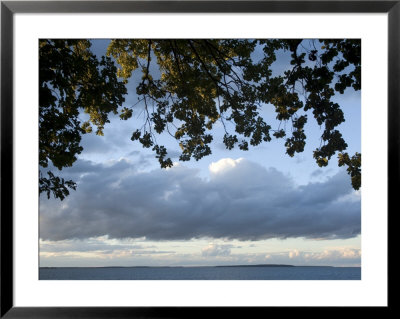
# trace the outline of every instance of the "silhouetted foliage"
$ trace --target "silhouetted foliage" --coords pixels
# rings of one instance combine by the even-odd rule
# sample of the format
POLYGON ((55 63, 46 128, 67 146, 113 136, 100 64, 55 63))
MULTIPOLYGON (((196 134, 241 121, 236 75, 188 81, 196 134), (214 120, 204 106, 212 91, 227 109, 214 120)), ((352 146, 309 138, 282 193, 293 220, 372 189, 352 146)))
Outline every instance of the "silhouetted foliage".
MULTIPOLYGON (((123 103, 126 90, 124 83, 116 77, 117 68, 109 57, 103 57, 99 61, 90 50, 90 42, 86 40, 39 40, 39 165, 43 168, 47 168, 50 160, 57 169, 71 166, 77 160, 76 155, 81 153, 83 149, 80 145, 81 135, 92 131, 90 124, 97 126, 96 134, 102 135, 105 123, 109 122, 107 115, 111 112, 117 114, 119 106, 123 103), (78 115, 82 110, 90 115, 90 121, 83 123, 79 122, 78 115)), ((39 171, 39 192, 46 192, 49 198, 51 193, 56 197, 62 199, 69 194, 68 188, 76 189, 76 184, 72 181, 66 181, 56 176, 50 171, 47 178, 39 171)))
POLYGON ((338 104, 332 101, 336 93, 343 94, 348 87, 361 90, 361 40, 336 39, 312 40, 291 39, 283 40, 247 40, 179 39, 145 40, 118 39, 111 41, 106 54, 113 57, 119 65, 118 71, 108 56, 98 60, 89 51, 89 42, 84 40, 45 40, 40 43, 40 165, 46 168, 49 158, 57 168, 71 166, 82 149, 79 144, 81 134, 91 131, 91 124, 97 126, 97 134, 101 134, 109 112, 117 113, 126 92, 125 86, 135 71, 142 72, 141 82, 134 83, 138 97, 138 104, 120 109, 120 119, 127 120, 133 116, 133 110, 139 103, 144 109, 145 118, 142 125, 132 132, 131 139, 154 151, 162 168, 173 166, 166 147, 157 143, 157 134, 168 133, 178 142, 181 148, 180 161, 197 160, 211 154, 212 130, 218 120, 226 130, 223 142, 228 150, 237 147, 244 150, 275 138, 285 138, 286 153, 292 157, 297 153, 303 152, 306 142, 305 125, 311 112, 319 126, 323 128, 320 147, 314 150, 314 158, 319 166, 326 166, 333 155, 338 152, 340 166, 347 165, 354 190, 361 187, 361 155, 357 152, 352 158, 345 152, 347 145, 337 127, 345 121, 343 112, 338 104), (277 120, 291 124, 290 129, 273 129, 259 113, 267 104, 274 105, 277 120), (282 74, 274 74, 272 66, 280 49, 291 53, 291 63, 282 74), (90 114, 90 122, 80 124, 77 118, 80 108, 90 114), (252 55, 256 52, 262 52, 261 59, 255 59, 252 55), (230 132, 227 123, 233 123, 235 132, 230 132))

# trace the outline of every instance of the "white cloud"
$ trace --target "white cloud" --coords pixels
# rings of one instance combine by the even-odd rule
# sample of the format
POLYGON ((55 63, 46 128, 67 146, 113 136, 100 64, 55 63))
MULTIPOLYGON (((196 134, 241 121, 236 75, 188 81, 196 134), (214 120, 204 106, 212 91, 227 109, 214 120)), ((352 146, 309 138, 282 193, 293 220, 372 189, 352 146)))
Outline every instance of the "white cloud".
POLYGON ((225 172, 225 173, 234 168, 241 162, 243 161, 243 157, 236 160, 229 158, 225 158, 215 162, 211 163, 209 166, 209 170, 212 176, 213 175, 220 174, 225 172))
POLYGON ((289 254, 288 253, 290 259, 295 258, 299 256, 299 251, 297 250, 292 250, 294 251, 290 251, 289 254))
POLYGON ((221 241, 214 241, 205 246, 205 241, 165 242, 148 242, 143 239, 139 241, 131 239, 116 240, 104 236, 84 240, 40 241, 40 254, 41 266, 113 266, 117 265, 126 266, 144 265, 149 266, 203 266, 243 264, 276 264, 307 265, 314 266, 321 265, 344 266, 361 266, 361 252, 359 248, 351 247, 327 247, 319 251, 311 251, 300 248, 281 251, 270 251, 268 244, 263 252, 253 252, 248 247, 252 245, 243 243, 239 246, 234 242, 228 243, 221 241))
POLYGON ((292 251, 288 255, 292 262, 298 265, 333 265, 339 262, 343 265, 354 266, 359 266, 361 261, 361 250, 358 248, 352 248, 342 247, 344 248, 327 249, 323 251, 319 252, 292 251))
POLYGON ((214 256, 227 256, 231 254, 231 249, 232 245, 226 244, 228 245, 220 245, 212 243, 202 249, 202 256, 207 256, 205 257, 214 256))

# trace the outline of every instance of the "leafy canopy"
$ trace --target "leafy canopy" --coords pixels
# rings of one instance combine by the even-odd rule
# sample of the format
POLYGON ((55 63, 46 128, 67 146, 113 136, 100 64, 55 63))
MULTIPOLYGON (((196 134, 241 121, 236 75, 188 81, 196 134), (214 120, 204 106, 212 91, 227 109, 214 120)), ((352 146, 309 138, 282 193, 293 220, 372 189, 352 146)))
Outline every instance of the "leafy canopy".
MULTIPOLYGON (((47 168, 50 161, 54 167, 60 170, 64 167, 70 167, 77 159, 76 155, 81 153, 83 149, 80 145, 81 135, 92 132, 91 123, 97 127, 96 134, 102 135, 105 123, 109 122, 107 115, 111 112, 117 114, 118 108, 124 101, 124 95, 127 91, 123 82, 118 80, 116 73, 117 69, 110 57, 103 57, 99 60, 90 50, 90 42, 86 40, 39 40, 39 165, 43 168, 47 168), (81 123, 78 116, 82 110, 90 116, 90 121, 81 123)), ((62 199, 69 194, 68 188, 76 189, 76 184, 72 181, 68 181, 56 176, 49 170, 45 176, 40 170, 39 183, 39 192, 46 192, 48 197, 52 194, 56 197, 62 199)))
MULTIPOLYGON (((314 150, 313 156, 319 166, 327 166, 331 157, 338 153, 338 166, 346 166, 354 189, 359 189, 361 185, 361 154, 357 153, 352 156, 345 152, 347 145, 337 127, 345 121, 343 112, 338 104, 332 101, 335 94, 342 94, 350 87, 355 90, 361 90, 361 44, 360 40, 336 39, 313 40, 289 39, 285 40, 203 39, 150 39, 111 39, 106 56, 98 60, 90 51, 90 42, 85 40, 45 40, 40 42, 40 165, 46 168, 49 160, 59 169, 71 166, 82 149, 79 145, 81 134, 90 133, 93 125, 97 127, 96 133, 101 135, 109 113, 118 114, 123 121, 133 117, 133 109, 140 104, 144 109, 145 119, 140 127, 133 131, 131 139, 154 151, 162 168, 173 166, 165 146, 157 144, 157 134, 168 133, 179 143, 181 150, 180 161, 197 160, 211 154, 212 130, 217 121, 222 123, 225 130, 223 141, 227 149, 239 148, 244 150, 275 138, 285 139, 286 153, 291 156, 304 151, 306 136, 304 128, 311 113, 322 129, 321 146, 314 150), (121 107, 133 72, 141 72, 141 80, 135 84, 139 102, 130 107, 121 107), (290 129, 273 129, 259 113, 268 104, 274 105, 277 120, 290 124, 290 129), (274 74, 272 64, 277 60, 277 53, 283 50, 291 53, 290 65, 281 75, 274 74), (90 121, 79 123, 78 114, 82 110, 90 115, 90 121), (229 132, 227 123, 233 123, 234 132, 229 132), (260 59, 253 58, 256 52, 263 52, 260 59), (110 56, 118 63, 117 69, 110 56)), ((62 199, 69 193, 65 186, 74 187, 74 182, 58 180, 51 174, 48 179, 41 177, 39 189, 62 199)))

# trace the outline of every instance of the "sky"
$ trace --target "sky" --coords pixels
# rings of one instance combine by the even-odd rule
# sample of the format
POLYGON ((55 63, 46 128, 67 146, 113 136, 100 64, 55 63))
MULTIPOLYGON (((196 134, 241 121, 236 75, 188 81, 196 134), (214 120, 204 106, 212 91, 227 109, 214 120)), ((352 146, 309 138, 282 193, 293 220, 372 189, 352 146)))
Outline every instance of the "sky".
MULTIPOLYGON (((284 140, 276 140, 253 147, 249 151, 227 150, 222 142, 224 131, 221 125, 214 128, 213 154, 198 161, 178 162, 179 146, 172 137, 162 136, 157 140, 166 146, 175 165, 168 169, 161 169, 151 150, 143 149, 139 143, 130 141, 132 133, 141 122, 139 106, 132 119, 125 122, 112 114, 102 136, 86 133, 82 139, 83 151, 72 167, 63 169, 61 173, 63 177, 76 181, 78 186, 65 200, 49 199, 43 193, 40 198, 40 266, 203 266, 245 264, 267 264, 361 266, 361 192, 352 189, 346 170, 339 168, 335 156, 327 167, 319 168, 312 156, 313 149, 319 147, 322 130, 311 116, 305 127, 307 142, 304 152, 290 158, 285 152, 284 140)), ((344 94, 335 96, 344 113, 346 121, 338 127, 347 143, 349 155, 361 151, 361 104, 360 93, 349 90, 344 94)), ((97 54, 104 54, 108 40, 93 40, 92 50, 97 54)), ((274 112, 272 106, 265 105, 260 112, 274 128, 274 112)), ((134 104, 137 97, 134 93, 135 77, 128 84, 127 106, 134 104)), ((274 65, 274 71, 279 72, 288 65, 288 57, 282 53, 274 65)))

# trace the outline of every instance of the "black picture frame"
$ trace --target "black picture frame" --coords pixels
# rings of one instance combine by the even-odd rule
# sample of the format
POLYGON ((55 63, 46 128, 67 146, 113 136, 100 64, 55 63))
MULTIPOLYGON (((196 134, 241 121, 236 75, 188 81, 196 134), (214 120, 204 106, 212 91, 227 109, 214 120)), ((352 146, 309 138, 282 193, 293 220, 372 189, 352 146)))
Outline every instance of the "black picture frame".
MULTIPOLYGON (((155 307, 151 308, 141 307, 14 307, 13 298, 13 130, 13 18, 15 13, 124 13, 128 12, 191 13, 222 13, 226 12, 247 13, 267 12, 272 13, 388 13, 388 19, 388 134, 388 218, 399 210, 397 203, 399 180, 399 161, 400 129, 399 123, 400 89, 400 1, 314 1, 307 1, 1 1, 1 282, 1 318, 182 318, 190 318, 194 316, 217 316, 242 315, 247 318, 251 318, 255 315, 265 315, 273 313, 282 314, 282 310, 277 307, 226 308, 222 307, 155 307)), ((309 307, 290 307, 286 310, 294 311, 298 315, 309 315, 309 307)), ((334 314, 342 309, 339 307, 330 307, 329 313, 334 314)), ((389 310, 392 303, 389 296, 387 307, 377 307, 381 310, 389 310)), ((324 313, 329 310, 324 307, 315 307, 313 311, 318 310, 324 313)), ((390 236, 393 232, 388 231, 388 246, 390 251, 390 236)))

